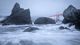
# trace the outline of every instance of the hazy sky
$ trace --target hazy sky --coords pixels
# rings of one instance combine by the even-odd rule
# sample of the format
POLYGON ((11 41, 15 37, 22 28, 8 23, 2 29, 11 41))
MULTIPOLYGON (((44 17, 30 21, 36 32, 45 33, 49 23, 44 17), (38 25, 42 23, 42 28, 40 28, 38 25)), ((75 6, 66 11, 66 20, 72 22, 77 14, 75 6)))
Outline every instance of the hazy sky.
POLYGON ((12 9, 15 3, 18 2, 22 8, 26 8, 24 9, 30 8, 31 14, 31 16, 48 16, 53 15, 57 13, 62 13, 64 10, 66 8, 70 5, 74 5, 75 7, 80 9, 80 0, 0 0, 0 15, 10 15, 12 9))

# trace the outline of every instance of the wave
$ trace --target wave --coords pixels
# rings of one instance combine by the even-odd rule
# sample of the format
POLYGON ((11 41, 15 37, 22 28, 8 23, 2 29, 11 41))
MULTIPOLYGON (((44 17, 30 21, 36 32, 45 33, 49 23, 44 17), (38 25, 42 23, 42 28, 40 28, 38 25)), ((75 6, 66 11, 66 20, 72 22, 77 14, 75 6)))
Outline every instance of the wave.
POLYGON ((80 32, 79 31, 75 31, 77 30, 74 28, 74 26, 68 28, 72 30, 64 29, 62 30, 58 28, 61 26, 68 27, 68 23, 67 25, 61 24, 52 24, 54 25, 48 24, 50 25, 14 25, 4 26, 0 26, 0 45, 74 45, 72 44, 77 45, 79 45, 80 43, 80 37, 79 39, 80 32), (32 27, 37 27, 41 30, 38 30, 34 32, 22 32, 26 29, 28 29, 26 28, 31 26, 32 27))

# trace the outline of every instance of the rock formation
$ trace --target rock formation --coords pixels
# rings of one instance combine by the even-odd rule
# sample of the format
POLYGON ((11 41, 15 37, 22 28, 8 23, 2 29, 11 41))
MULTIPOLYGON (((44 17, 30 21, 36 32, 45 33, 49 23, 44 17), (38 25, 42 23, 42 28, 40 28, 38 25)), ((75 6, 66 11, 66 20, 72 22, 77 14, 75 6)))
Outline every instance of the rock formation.
POLYGON ((36 20, 35 20, 34 24, 55 24, 56 23, 55 20, 54 20, 50 18, 45 17, 41 17, 39 18, 36 20))
POLYGON ((63 22, 64 24, 69 23, 73 24, 73 26, 74 24, 76 29, 80 29, 80 10, 75 8, 74 6, 70 5, 65 11, 64 9, 63 16, 64 17, 63 22))
POLYGON ((8 25, 13 24, 19 25, 26 24, 32 24, 32 23, 30 15, 30 10, 28 9, 24 10, 24 9, 19 7, 21 6, 17 3, 16 3, 13 8, 12 11, 11 15, 7 17, 7 18, 0 22, 4 25, 8 25))
POLYGON ((23 31, 24 32, 31 32, 37 30, 39 30, 39 28, 35 27, 30 27, 23 31))

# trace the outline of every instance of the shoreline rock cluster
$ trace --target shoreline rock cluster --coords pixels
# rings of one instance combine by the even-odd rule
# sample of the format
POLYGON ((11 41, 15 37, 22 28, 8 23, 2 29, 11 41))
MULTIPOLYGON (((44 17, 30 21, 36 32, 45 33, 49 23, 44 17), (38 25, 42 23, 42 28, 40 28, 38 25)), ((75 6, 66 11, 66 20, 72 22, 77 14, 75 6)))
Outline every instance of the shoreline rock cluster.
POLYGON ((30 13, 30 9, 24 9, 19 7, 21 6, 17 3, 16 3, 13 8, 12 11, 11 15, 7 17, 7 18, 2 21, 1 20, 2 25, 9 25, 14 24, 18 25, 27 24, 32 24, 30 13))
MULTIPOLYGON (((24 9, 19 7, 21 6, 17 3, 16 3, 13 8, 12 11, 11 15, 7 17, 7 18, 2 21, 1 20, 2 25, 13 25, 11 24, 18 25, 28 24, 32 24, 32 22, 30 13, 30 9, 24 9)), ((55 20, 51 19, 47 17, 42 17, 38 18, 37 20, 35 20, 34 24, 55 24, 55 20)))
MULTIPOLYGON (((11 24, 17 25, 21 25, 28 24, 32 24, 31 16, 30 13, 30 9, 25 9, 21 8, 19 4, 17 3, 16 3, 13 8, 11 13, 10 16, 9 16, 5 19, 0 22, 2 25, 13 25, 11 24)), ((75 25, 76 30, 77 29, 80 29, 80 9, 75 8, 73 5, 71 5, 66 9, 64 10, 63 15, 64 18, 62 22, 63 23, 65 24, 70 23, 71 25, 75 25)), ((39 18, 35 20, 34 24, 56 24, 56 21, 53 19, 46 17, 39 17, 39 18)))

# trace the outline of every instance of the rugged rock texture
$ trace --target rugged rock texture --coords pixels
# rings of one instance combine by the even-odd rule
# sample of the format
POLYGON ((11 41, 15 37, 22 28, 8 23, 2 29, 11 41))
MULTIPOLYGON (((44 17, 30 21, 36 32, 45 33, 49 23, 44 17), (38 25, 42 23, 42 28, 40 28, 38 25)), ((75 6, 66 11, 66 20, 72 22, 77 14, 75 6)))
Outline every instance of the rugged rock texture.
POLYGON ((73 6, 71 5, 65 10, 64 10, 63 14, 64 20, 63 21, 64 23, 73 22, 77 20, 76 13, 74 13, 78 10, 73 6))
POLYGON ((39 28, 35 27, 30 27, 23 31, 24 32, 31 32, 37 30, 39 30, 39 28))
POLYGON ((36 20, 35 20, 34 24, 55 24, 56 23, 55 20, 54 20, 50 18, 45 17, 41 17, 39 18, 36 20))
POLYGON ((80 11, 79 9, 77 13, 76 11, 77 17, 76 15, 77 19, 74 23, 75 27, 75 28, 80 30, 80 11))
POLYGON ((11 15, 6 18, 6 19, 2 21, 3 25, 16 24, 17 25, 28 24, 32 24, 32 23, 30 15, 30 10, 28 9, 24 10, 24 9, 19 7, 21 6, 17 3, 16 3, 13 8, 12 11, 11 15))
POLYGON ((70 5, 65 11, 64 9, 63 15, 64 19, 63 22, 64 24, 69 23, 73 24, 73 26, 74 24, 76 29, 80 29, 80 10, 75 8, 74 6, 70 5))

